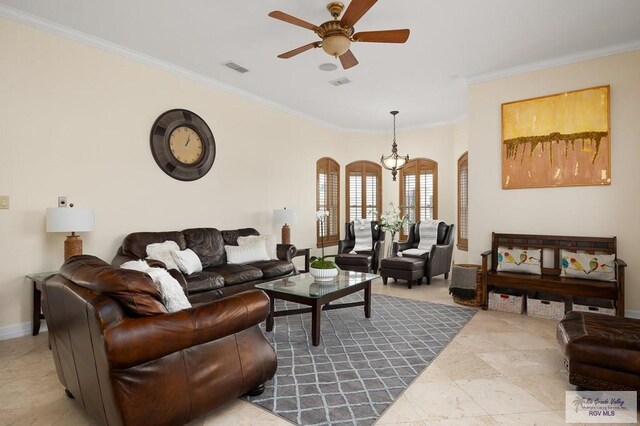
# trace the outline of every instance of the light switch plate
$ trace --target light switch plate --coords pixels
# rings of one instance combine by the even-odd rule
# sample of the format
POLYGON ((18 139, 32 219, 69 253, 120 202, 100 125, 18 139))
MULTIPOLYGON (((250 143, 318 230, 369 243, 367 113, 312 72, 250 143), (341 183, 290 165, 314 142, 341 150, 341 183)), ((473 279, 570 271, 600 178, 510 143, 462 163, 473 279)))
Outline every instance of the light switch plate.
POLYGON ((9 209, 9 196, 0 196, 0 209, 9 209))

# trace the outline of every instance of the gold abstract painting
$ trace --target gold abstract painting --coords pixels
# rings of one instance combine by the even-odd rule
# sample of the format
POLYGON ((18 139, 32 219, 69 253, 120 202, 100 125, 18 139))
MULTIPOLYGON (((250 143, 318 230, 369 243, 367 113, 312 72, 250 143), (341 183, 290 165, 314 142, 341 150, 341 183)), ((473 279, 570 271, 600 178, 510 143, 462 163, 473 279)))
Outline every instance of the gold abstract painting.
POLYGON ((502 189, 589 185, 607 185, 611 183, 610 166, 609 85, 591 88, 502 104, 502 189))

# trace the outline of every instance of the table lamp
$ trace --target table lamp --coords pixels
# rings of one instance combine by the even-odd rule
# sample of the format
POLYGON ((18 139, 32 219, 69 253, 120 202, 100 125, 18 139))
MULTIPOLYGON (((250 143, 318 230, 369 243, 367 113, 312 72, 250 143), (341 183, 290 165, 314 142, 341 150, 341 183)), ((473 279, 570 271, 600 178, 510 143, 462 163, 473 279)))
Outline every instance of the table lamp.
POLYGON ((290 244, 290 229, 288 225, 290 223, 297 223, 297 215, 295 210, 288 209, 285 207, 284 209, 274 210, 274 219, 277 224, 283 224, 281 234, 282 244, 290 244))
POLYGON ((64 244, 64 261, 73 256, 82 254, 82 239, 74 233, 78 232, 88 232, 94 230, 94 210, 91 208, 65 207, 60 207, 56 208, 47 208, 46 217, 46 232, 72 232, 67 237, 64 244))

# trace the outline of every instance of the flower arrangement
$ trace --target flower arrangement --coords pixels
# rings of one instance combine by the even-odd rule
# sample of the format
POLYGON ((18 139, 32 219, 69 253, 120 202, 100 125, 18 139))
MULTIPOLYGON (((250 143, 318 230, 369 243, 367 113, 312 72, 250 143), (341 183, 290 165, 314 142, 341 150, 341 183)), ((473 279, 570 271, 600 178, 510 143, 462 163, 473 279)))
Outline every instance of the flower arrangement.
POLYGON ((384 212, 381 216, 381 223, 383 231, 390 231, 392 236, 391 241, 394 241, 396 233, 400 231, 407 222, 407 216, 401 217, 401 206, 396 207, 392 201, 390 204, 390 210, 384 212))
MULTIPOLYGON (((322 256, 320 257, 314 256, 310 258, 310 267, 318 269, 337 269, 337 265, 332 261, 326 259, 337 255, 329 255, 325 256, 324 251, 324 232, 320 232, 321 244, 321 248, 322 256)), ((322 210, 318 210, 316 213, 316 219, 319 223, 321 231, 324 231, 324 227, 326 219, 329 215, 329 212, 322 210)))

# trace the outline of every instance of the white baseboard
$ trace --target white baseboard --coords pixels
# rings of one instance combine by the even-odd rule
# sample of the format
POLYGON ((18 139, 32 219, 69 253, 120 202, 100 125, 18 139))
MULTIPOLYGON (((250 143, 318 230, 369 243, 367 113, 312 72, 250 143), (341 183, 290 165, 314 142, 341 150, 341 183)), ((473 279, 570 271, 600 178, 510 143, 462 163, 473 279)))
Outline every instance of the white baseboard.
POLYGON ((640 311, 634 310, 625 310, 625 317, 632 318, 640 319, 640 311))
MULTIPOLYGON (((24 323, 15 324, 3 327, 0 327, 0 341, 6 340, 19 337, 30 336, 32 333, 32 322, 22 322, 24 323)), ((40 328, 40 333, 47 332, 47 327, 44 320, 40 328)))

